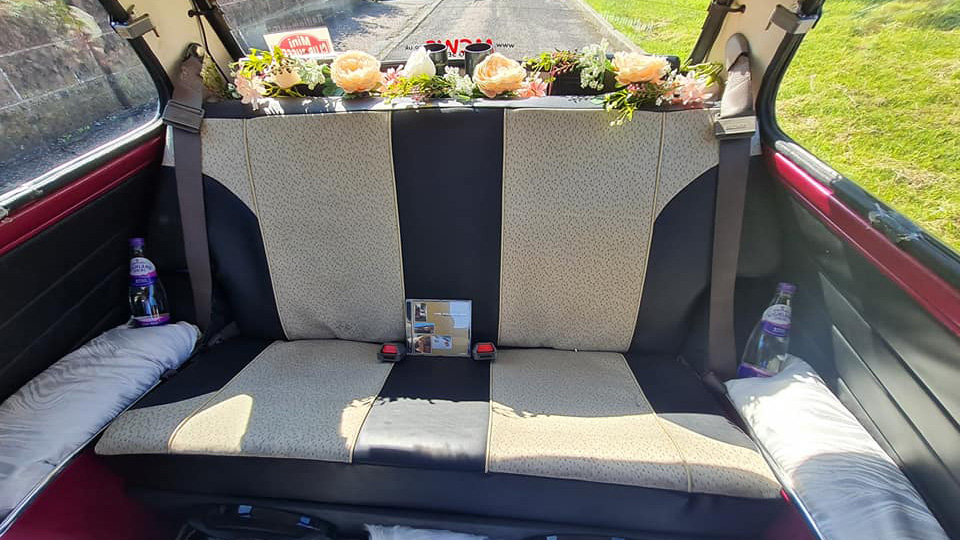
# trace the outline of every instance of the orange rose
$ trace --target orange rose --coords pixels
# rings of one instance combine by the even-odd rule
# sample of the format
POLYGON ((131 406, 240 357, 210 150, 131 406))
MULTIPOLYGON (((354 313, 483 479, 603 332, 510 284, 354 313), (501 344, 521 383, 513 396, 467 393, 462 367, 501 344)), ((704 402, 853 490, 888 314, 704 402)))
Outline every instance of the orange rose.
POLYGON ((480 91, 490 99, 502 93, 516 90, 520 88, 526 76, 526 70, 517 62, 497 53, 493 53, 483 60, 474 70, 473 79, 480 91))
POLYGON ((670 69, 670 63, 665 59, 635 52, 617 52, 614 56, 613 64, 616 72, 616 80, 621 85, 627 85, 634 83, 650 82, 659 84, 670 69))
POLYGON ((380 61, 365 52, 352 50, 342 53, 331 63, 330 70, 332 81, 345 92, 353 94, 371 91, 381 86, 384 77, 380 71, 380 61))

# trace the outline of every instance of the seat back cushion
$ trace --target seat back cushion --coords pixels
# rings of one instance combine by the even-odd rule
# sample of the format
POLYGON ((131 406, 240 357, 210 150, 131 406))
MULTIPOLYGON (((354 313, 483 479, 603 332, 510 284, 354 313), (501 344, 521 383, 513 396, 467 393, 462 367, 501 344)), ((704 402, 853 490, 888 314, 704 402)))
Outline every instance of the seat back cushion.
POLYGON ((499 342, 505 346, 618 351, 626 351, 630 347, 640 307, 655 219, 670 200, 717 162, 717 146, 711 131, 710 110, 636 113, 633 121, 618 127, 609 126, 609 117, 603 110, 549 110, 522 109, 505 111, 499 342))
MULTIPOLYGON (((231 207, 249 209, 249 220, 255 230, 245 249, 232 239, 225 255, 223 242, 211 237, 211 249, 234 312, 276 312, 275 318, 235 316, 245 334, 266 338, 309 339, 332 338, 380 342, 402 339, 404 297, 472 299, 477 337, 509 346, 624 352, 631 348, 657 354, 677 352, 692 307, 709 280, 709 241, 717 147, 712 131, 712 110, 643 111, 624 126, 611 126, 605 111, 581 109, 428 109, 419 111, 327 113, 241 118, 206 118, 203 128, 203 172, 231 195, 231 207), (680 246, 661 245, 670 238, 684 238, 680 246)), ((211 234, 221 230, 217 204, 210 203, 211 234)))
MULTIPOLYGON (((396 196, 391 147, 390 113, 339 113, 241 119, 207 119, 202 129, 204 174, 219 181, 250 208, 257 217, 281 326, 287 339, 311 339, 334 338, 373 342, 393 341, 402 338, 404 293, 396 196)), ((260 306, 234 306, 234 309, 256 309, 260 306)), ((223 267, 221 273, 235 271, 223 267)))

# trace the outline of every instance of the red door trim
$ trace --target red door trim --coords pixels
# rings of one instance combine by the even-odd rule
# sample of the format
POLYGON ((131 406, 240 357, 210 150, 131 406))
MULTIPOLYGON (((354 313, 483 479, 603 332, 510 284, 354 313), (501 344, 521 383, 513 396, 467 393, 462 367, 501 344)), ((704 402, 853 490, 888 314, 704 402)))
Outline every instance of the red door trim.
POLYGON ((794 195, 836 234, 856 249, 885 275, 919 303, 933 316, 956 334, 960 336, 960 292, 910 255, 898 247, 863 218, 840 201, 830 188, 819 182, 784 155, 765 146, 768 161, 779 178, 794 195))
POLYGON ((54 192, 17 210, 10 216, 0 221, 0 256, 11 250, 53 224, 71 214, 131 177, 159 159, 164 145, 164 136, 161 134, 125 154, 118 157, 54 192))

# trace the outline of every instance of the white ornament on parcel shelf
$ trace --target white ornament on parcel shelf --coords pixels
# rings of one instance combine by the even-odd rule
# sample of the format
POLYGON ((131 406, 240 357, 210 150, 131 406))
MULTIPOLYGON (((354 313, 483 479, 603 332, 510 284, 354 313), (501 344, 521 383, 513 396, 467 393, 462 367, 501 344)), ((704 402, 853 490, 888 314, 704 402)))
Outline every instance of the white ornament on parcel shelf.
POLYGON ((420 47, 411 54, 402 70, 403 77, 411 78, 423 75, 432 76, 436 75, 436 67, 424 47, 420 47))

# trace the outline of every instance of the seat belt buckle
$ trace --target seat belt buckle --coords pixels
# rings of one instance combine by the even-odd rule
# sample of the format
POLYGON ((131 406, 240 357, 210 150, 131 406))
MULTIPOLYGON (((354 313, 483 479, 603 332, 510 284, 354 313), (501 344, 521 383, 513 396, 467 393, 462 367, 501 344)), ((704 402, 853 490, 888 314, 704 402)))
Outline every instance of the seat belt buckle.
POLYGON ((726 118, 718 118, 714 124, 715 134, 718 140, 726 140, 735 139, 752 138, 756 130, 757 123, 755 115, 726 118))
POLYGON ((496 346, 491 342, 477 342, 472 349, 472 358, 475 360, 495 361, 497 353, 496 346))
POLYGON ((169 100, 166 105, 162 117, 164 123, 171 126, 188 132, 197 134, 199 133, 204 115, 204 109, 194 107, 175 100, 169 100))
POLYGON ((407 355, 407 348, 405 344, 401 343, 397 343, 385 343, 380 348, 377 355, 378 359, 382 362, 392 362, 394 363, 399 362, 407 355))

